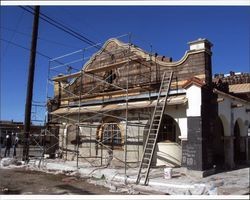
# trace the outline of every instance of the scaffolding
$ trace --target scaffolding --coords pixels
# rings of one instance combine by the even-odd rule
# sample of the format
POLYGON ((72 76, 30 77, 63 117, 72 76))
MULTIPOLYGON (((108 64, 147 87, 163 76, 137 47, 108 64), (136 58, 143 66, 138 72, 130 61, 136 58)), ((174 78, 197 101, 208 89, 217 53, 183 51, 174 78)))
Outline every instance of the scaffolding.
MULTIPOLYGON (((125 39, 128 41, 119 48, 110 50, 104 49, 100 46, 101 43, 67 54, 49 60, 47 87, 47 95, 48 111, 47 127, 46 131, 53 135, 55 135, 51 129, 52 126, 56 132, 61 156, 67 159, 71 153, 72 159, 76 158, 76 165, 79 169, 79 159, 83 159, 87 161, 92 165, 96 166, 109 165, 110 159, 114 158, 123 164, 126 178, 127 169, 135 164, 139 167, 140 159, 140 147, 143 143, 143 138, 140 134, 141 131, 146 129, 148 125, 141 121, 141 117, 146 118, 150 121, 151 117, 151 110, 149 109, 143 112, 137 112, 137 122, 130 121, 129 110, 138 108, 130 102, 134 97, 129 93, 136 92, 135 87, 131 87, 131 83, 135 82, 140 89, 147 93, 146 98, 152 99, 151 92, 152 76, 151 65, 152 59, 142 60, 133 54, 131 47, 139 48, 133 44, 131 34, 128 34, 115 38, 121 40, 125 39), (123 68, 123 73, 120 78, 124 79, 123 84, 119 84, 114 81, 116 74, 113 69, 118 66, 123 68), (96 64, 96 68, 91 71, 82 68, 91 58, 96 64), (122 146, 115 147, 123 151, 123 160, 114 154, 114 142, 122 146), (136 65, 138 73, 134 77, 131 71, 130 65, 136 65), (128 157, 129 152, 137 155, 135 160, 129 162, 128 157), (119 102, 111 105, 112 101, 111 95, 117 95, 119 102), (116 121, 122 122, 124 129, 121 134, 121 128, 117 126, 116 121), (136 147, 128 149, 129 142, 134 142, 136 147), (67 111, 60 113, 52 112, 59 109, 64 109, 67 111), (101 76, 100 74, 103 69, 107 69, 108 73, 101 76), (86 83, 85 79, 92 80, 90 86, 86 83), (96 50, 102 51, 102 55, 97 55, 96 50), (106 118, 112 118, 110 122, 105 121, 106 118), (69 139, 72 135, 73 137, 70 144, 69 139), (53 91, 58 92, 53 97, 53 91), (59 137, 59 128, 61 132, 61 137, 59 137), (141 84, 142 82, 147 83, 146 85, 141 84), (95 101, 95 97, 100 98, 95 101), (80 149, 85 149, 81 153, 80 149), (76 88, 72 87, 76 84, 76 88)), ((150 45, 151 53, 152 56, 152 45, 150 45)))
MULTIPOLYGON (((46 154, 51 154, 51 152, 54 152, 53 148, 56 149, 55 134, 49 134, 46 125, 46 120, 44 117, 44 111, 46 108, 45 102, 32 101, 31 122, 31 128, 28 141, 29 147, 29 153, 27 163, 32 164, 37 164, 38 161, 38 167, 41 167, 46 156, 46 154)), ((5 136, 8 135, 11 137, 12 143, 13 148, 10 149, 10 154, 6 156, 16 157, 16 159, 23 160, 23 149, 25 144, 27 144, 27 140, 24 137, 23 126, 25 125, 22 123, 17 123, 13 122, 15 123, 10 123, 5 125, 5 127, 1 127, 4 131, 0 130, 0 135, 3 140, 5 140, 5 136)), ((3 156, 0 148, 0 157, 3 156)), ((5 141, 0 141, 3 142, 5 141)))

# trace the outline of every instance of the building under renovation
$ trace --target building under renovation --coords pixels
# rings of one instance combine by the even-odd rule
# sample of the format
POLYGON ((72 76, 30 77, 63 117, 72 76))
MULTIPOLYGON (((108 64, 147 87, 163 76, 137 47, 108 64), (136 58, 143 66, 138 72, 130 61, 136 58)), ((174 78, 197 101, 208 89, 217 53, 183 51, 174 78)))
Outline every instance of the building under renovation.
POLYGON ((147 52, 130 42, 126 43, 116 39, 110 39, 84 63, 81 70, 55 76, 51 80, 54 86, 54 96, 48 100, 48 121, 50 126, 59 132, 59 144, 61 157, 68 160, 86 161, 94 165, 106 165, 130 167, 139 167, 139 175, 144 167, 148 169, 152 166, 185 166, 188 170, 205 171, 215 168, 233 168, 239 163, 245 163, 249 160, 249 137, 248 130, 250 122, 250 74, 233 74, 233 72, 228 76, 217 74, 213 80, 212 73, 212 43, 205 39, 199 39, 189 43, 189 48, 180 60, 174 61, 169 57, 147 52))

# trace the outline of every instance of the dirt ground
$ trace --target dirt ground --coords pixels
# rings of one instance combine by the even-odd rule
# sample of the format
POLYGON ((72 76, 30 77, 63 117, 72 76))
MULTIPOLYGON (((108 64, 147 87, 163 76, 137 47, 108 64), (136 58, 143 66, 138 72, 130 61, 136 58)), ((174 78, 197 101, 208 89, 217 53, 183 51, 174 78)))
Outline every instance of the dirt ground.
POLYGON ((42 172, 34 171, 30 171, 23 168, 18 168, 14 169, 0 169, 0 194, 21 194, 25 195, 29 194, 37 195, 35 194, 44 195, 58 195, 62 194, 91 195, 113 195, 118 193, 110 193, 108 189, 104 187, 100 186, 96 186, 87 182, 86 180, 70 176, 59 174, 56 175, 52 174, 47 174, 42 172))

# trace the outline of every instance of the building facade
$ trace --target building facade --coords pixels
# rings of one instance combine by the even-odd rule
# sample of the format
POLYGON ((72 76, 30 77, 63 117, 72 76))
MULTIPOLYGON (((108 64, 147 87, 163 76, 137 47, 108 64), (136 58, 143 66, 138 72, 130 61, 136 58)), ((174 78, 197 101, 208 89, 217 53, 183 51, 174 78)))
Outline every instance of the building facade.
POLYGON ((124 43, 116 39, 109 39, 101 49, 90 58, 79 72, 65 75, 58 75, 53 78, 54 86, 54 97, 48 101, 49 123, 59 129, 59 145, 63 158, 70 160, 86 160, 91 163, 108 164, 116 166, 127 166, 136 167, 140 162, 154 108, 158 97, 162 76, 165 72, 167 76, 173 71, 173 76, 165 110, 162 119, 153 160, 153 165, 161 165, 174 167, 179 166, 185 167, 190 170, 203 171, 215 168, 234 168, 235 164, 249 161, 249 137, 247 133, 250 121, 250 109, 249 96, 235 94, 230 91, 228 82, 219 78, 213 81, 212 72, 212 43, 205 39, 199 39, 189 43, 189 48, 181 59, 173 62, 172 58, 148 53, 131 43, 124 43))

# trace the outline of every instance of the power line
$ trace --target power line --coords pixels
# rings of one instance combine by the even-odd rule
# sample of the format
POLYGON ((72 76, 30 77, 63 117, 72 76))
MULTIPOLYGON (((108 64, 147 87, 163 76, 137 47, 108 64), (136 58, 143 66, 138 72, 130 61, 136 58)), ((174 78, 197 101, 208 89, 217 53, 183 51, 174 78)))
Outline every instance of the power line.
MULTIPOLYGON (((21 45, 5 39, 1 38, 0 39, 0 40, 9 44, 11 44, 20 48, 24 49, 28 51, 30 51, 30 49, 21 45)), ((47 59, 52 59, 52 58, 38 51, 36 51, 37 54, 47 59)), ((65 64, 59 61, 54 61, 57 62, 59 64, 65 64)), ((78 70, 72 67, 71 68, 77 71, 78 70)), ((56 71, 55 69, 54 71, 56 71)))
MULTIPOLYGON (((89 45, 96 45, 96 43, 90 40, 84 36, 78 33, 70 28, 67 27, 61 23, 57 21, 42 13, 40 13, 40 18, 53 26, 63 31, 80 40, 88 44, 89 45)), ((28 8, 21 6, 19 6, 23 9, 32 14, 34 14, 34 11, 32 7, 27 7, 33 10, 26 9, 28 8)))
MULTIPOLYGON (((97 43, 91 40, 70 28, 69 28, 61 23, 42 13, 40 13, 40 18, 53 26, 63 31, 80 40, 86 43, 87 44, 92 46, 99 50, 103 50, 104 51, 111 56, 112 56, 112 53, 111 53, 105 49, 97 43)), ((30 10, 22 6, 18 6, 21 8, 34 15, 34 10, 33 8, 29 6, 28 8, 32 9, 30 10)))
MULTIPOLYGON (((73 48, 78 48, 76 47, 65 44, 62 44, 62 43, 51 40, 49 40, 45 38, 41 37, 38 37, 38 39, 46 42, 56 44, 61 46, 73 48)), ((18 34, 27 36, 31 37, 31 34, 26 33, 14 30, 14 29, 9 28, 0 26, 0 29, 2 29, 12 32, 16 32, 18 34)))
MULTIPOLYGON (((18 20, 17 24, 16 24, 14 29, 16 30, 12 33, 12 35, 10 41, 13 41, 16 35, 18 27, 19 27, 20 23, 22 20, 24 15, 24 11, 22 11, 21 15, 18 20)), ((8 49, 9 45, 10 44, 8 44, 5 49, 3 53, 3 58, 8 49)))
MULTIPOLYGON (((67 27, 61 23, 60 23, 44 14, 40 12, 40 15, 41 19, 42 19, 53 26, 54 26, 59 29, 82 41, 90 45, 91 45, 99 50, 102 50, 112 57, 114 55, 108 51, 93 41, 84 36, 83 36, 70 28, 67 27)), ((32 9, 30 10, 22 6, 18 6, 21 8, 32 14, 34 14, 34 10, 33 8, 29 6, 28 8, 32 9)), ((129 60, 132 61, 133 61, 142 65, 148 67, 148 66, 141 62, 137 60, 132 60, 132 59, 128 57, 129 60)))
MULTIPOLYGON (((9 44, 11 44, 20 48, 24 49, 28 51, 30 51, 30 49, 21 45, 8 40, 1 38, 0 39, 0 40, 9 44)), ((48 59, 50 59, 52 58, 38 51, 36 51, 37 54, 48 59)))
MULTIPOLYGON (((82 26, 84 22, 85 25, 83 26, 86 26, 90 28, 91 30, 92 28, 91 38, 92 36, 95 40, 100 40, 98 39, 97 39, 97 35, 99 34, 100 35, 100 33, 103 34, 105 33, 99 29, 99 30, 95 28, 97 27, 92 26, 91 23, 89 23, 84 19, 74 15, 68 8, 64 7, 60 8, 63 10, 63 14, 64 13, 70 17, 70 18, 74 19, 74 21, 80 25, 81 24, 82 26), (94 34, 94 35, 93 37, 93 32, 94 34), (94 33, 98 33, 98 34, 96 34, 94 33)), ((81 32, 82 31, 78 29, 78 30, 75 27, 75 31, 76 30, 81 32)), ((91 36, 85 32, 84 34, 88 36, 91 36)))

